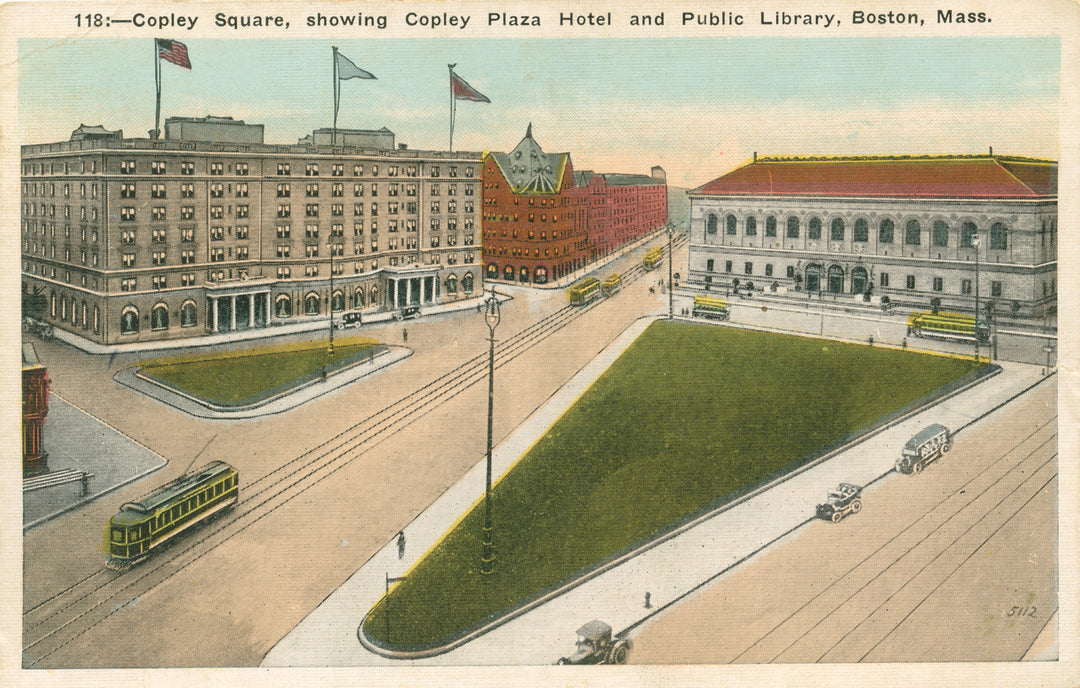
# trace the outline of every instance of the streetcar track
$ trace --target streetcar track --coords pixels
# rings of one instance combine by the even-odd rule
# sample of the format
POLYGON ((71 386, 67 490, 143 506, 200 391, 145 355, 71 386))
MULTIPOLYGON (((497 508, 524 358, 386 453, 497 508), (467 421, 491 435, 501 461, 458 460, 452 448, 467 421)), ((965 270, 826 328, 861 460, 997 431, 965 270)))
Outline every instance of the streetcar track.
MULTIPOLYGON (((418 419, 432 412, 482 380, 486 374, 486 354, 479 354, 409 393, 329 439, 311 448, 248 484, 242 511, 223 514, 228 520, 164 560, 158 552, 153 569, 140 568, 140 577, 129 581, 125 571, 61 606, 29 626, 26 620, 35 612, 75 591, 106 569, 100 569, 24 612, 24 635, 40 628, 60 614, 86 600, 91 606, 34 641, 22 647, 25 653, 156 574, 164 574, 163 578, 146 586, 136 596, 146 594, 223 544, 384 442, 402 432, 418 419), (254 505, 251 500, 264 494, 308 468, 312 469, 254 505), (128 584, 113 591, 104 589, 119 580, 128 584), (290 472, 282 474, 291 465, 310 459, 290 472), (89 599, 100 591, 104 591, 100 603, 89 599), (404 414, 411 420, 392 426, 404 414), (262 488, 247 496, 252 486, 265 484, 262 488), (195 554, 189 561, 181 563, 184 555, 195 554), (241 522, 247 516, 255 516, 248 523, 241 522), (240 526, 230 533, 225 532, 232 526, 240 526), (176 566, 175 570, 166 572, 168 566, 176 566)), ((601 299, 579 307, 565 306, 526 327, 497 346, 496 367, 503 367, 606 300, 601 299)), ((38 663, 60 650, 126 606, 126 601, 37 658, 38 663)), ((624 286, 630 286, 646 273, 639 262, 622 273, 624 286)))
MULTIPOLYGON (((903 529, 884 542, 828 585, 783 619, 741 652, 729 661, 734 662, 757 646, 817 600, 844 581, 866 563, 902 537, 925 519, 929 519, 938 509, 944 506, 957 495, 965 493, 968 487, 1010 456, 1039 432, 1055 423, 1057 415, 1036 428, 1012 447, 965 482, 903 529)), ((1019 467, 1036 452, 1056 437, 1056 426, 1055 433, 1025 455, 1013 466, 991 483, 981 492, 970 499, 955 511, 917 543, 906 550, 889 565, 885 567, 859 590, 868 585, 928 537, 941 528, 977 499, 1019 467)), ((787 646, 773 657, 773 661, 800 640, 818 625, 821 621, 787 646)))

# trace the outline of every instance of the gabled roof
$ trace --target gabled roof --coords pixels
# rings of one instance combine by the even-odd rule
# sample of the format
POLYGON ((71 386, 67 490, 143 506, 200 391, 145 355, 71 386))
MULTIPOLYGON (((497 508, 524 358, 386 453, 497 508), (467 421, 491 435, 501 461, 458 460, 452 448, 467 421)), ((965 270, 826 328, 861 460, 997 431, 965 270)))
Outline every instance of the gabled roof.
POLYGON ((490 153, 495 161, 512 192, 519 194, 555 194, 560 192, 564 173, 569 160, 569 153, 544 153, 540 146, 532 137, 531 122, 524 138, 510 153, 490 153))
POLYGON ((1046 160, 988 155, 972 156, 794 158, 760 158, 694 190, 692 194, 798 196, 896 197, 925 198, 1026 198, 1057 197, 1057 162, 1046 160))

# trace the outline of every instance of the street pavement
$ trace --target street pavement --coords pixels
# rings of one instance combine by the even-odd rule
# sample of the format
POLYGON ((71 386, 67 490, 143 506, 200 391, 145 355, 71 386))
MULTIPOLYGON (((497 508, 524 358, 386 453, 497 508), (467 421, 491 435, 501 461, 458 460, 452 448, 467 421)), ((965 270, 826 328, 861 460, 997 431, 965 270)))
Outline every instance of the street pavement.
MULTIPOLYGON (((368 652, 356 638, 363 615, 384 594, 387 577, 407 576, 409 570, 483 494, 485 465, 482 461, 405 528, 406 553, 401 559, 393 542, 384 547, 275 646, 265 657, 261 666, 466 665, 547 665, 573 650, 576 629, 594 617, 610 624, 616 632, 633 626, 746 559, 779 546, 814 518, 814 508, 840 481, 867 485, 865 496, 900 474, 890 473, 904 443, 927 424, 941 423, 952 429, 960 428, 1023 392, 1044 378, 1039 366, 1002 363, 1003 372, 914 415, 898 420, 886 429, 777 484, 709 518, 699 520, 677 534, 526 613, 445 654, 418 660, 393 659, 368 652), (651 609, 644 606, 647 592, 651 609)), ((516 430, 493 454, 494 474, 501 475, 547 429, 647 326, 649 318, 637 321, 516 430)))

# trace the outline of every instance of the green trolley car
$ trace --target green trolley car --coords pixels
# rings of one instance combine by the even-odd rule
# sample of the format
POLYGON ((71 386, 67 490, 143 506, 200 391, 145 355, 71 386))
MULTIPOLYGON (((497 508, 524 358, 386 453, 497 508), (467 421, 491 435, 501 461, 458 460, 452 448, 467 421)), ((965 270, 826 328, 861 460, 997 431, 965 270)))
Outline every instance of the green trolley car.
POLYGON ((578 306, 582 306, 588 304, 600 297, 601 293, 600 288, 600 283, 595 277, 586 277, 581 280, 570 287, 567 291, 568 300, 571 305, 578 306))
POLYGON ((917 337, 986 342, 989 342, 989 328, 985 320, 977 320, 973 316, 956 313, 938 313, 914 311, 909 314, 907 321, 908 332, 917 337))
POLYGON ((160 487, 139 501, 124 504, 117 515, 111 518, 104 534, 109 567, 122 570, 148 556, 151 552, 179 534, 235 504, 238 500, 238 473, 226 462, 215 461, 194 472, 180 477, 160 487))
POLYGON ((663 248, 658 246, 649 250, 643 257, 643 267, 647 270, 652 270, 659 266, 663 259, 663 248))

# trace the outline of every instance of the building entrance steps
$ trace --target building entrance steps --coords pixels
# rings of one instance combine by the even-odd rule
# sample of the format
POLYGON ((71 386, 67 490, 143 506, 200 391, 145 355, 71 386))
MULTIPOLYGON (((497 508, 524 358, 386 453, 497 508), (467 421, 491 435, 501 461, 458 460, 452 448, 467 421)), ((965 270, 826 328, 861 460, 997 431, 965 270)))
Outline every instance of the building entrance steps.
MULTIPOLYGON (((896 478, 892 464, 906 441, 925 425, 937 421, 956 429, 983 417, 1045 380, 1038 366, 1003 363, 1001 373, 895 423, 802 472, 684 528, 662 542, 648 546, 614 566, 521 615, 502 623, 450 652, 407 662, 416 665, 549 665, 575 645, 575 629, 593 618, 605 620, 618 632, 638 625, 655 613, 755 555, 776 546, 812 520, 816 503, 841 481, 865 485, 864 498, 883 481, 896 478), (643 606, 644 593, 650 593, 650 609, 643 606)), ((393 539, 267 653, 261 666, 401 666, 404 661, 371 653, 358 641, 357 630, 366 613, 384 593, 387 579, 404 575, 484 493, 485 462, 482 456, 474 468, 403 529, 410 545, 402 558, 393 539)), ((495 473, 500 476, 521 456, 654 320, 645 317, 631 326, 505 439, 492 454, 495 473)))

